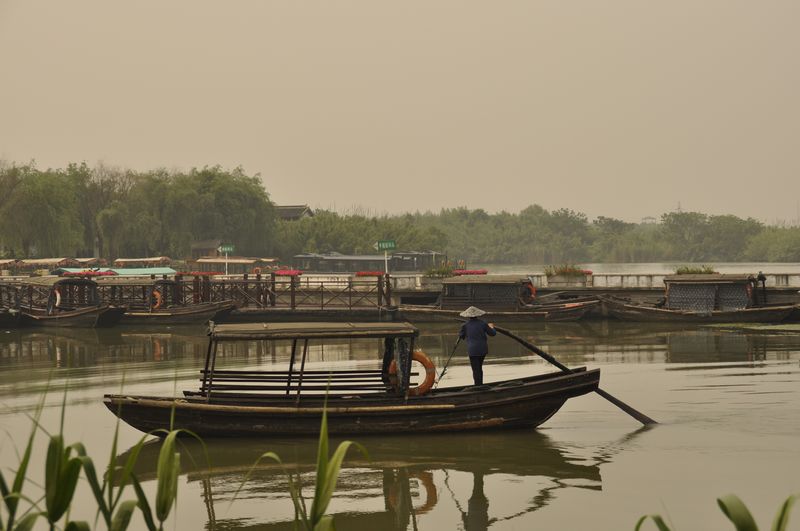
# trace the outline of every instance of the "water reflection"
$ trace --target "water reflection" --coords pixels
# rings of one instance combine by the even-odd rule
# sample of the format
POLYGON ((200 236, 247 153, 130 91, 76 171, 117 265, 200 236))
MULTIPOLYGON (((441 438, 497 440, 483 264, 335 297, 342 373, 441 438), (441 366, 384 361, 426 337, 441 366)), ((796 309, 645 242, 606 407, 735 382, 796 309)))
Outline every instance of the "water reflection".
MULTIPOLYGON (((369 460, 352 451, 345 462, 331 507, 339 529, 416 529, 422 519, 456 519, 466 530, 484 530, 499 522, 513 520, 551 504, 561 489, 602 490, 600 465, 609 462, 639 431, 609 446, 588 451, 560 445, 541 432, 524 431, 451 436, 397 437, 368 437, 361 441, 369 451, 369 460)), ((290 529, 293 515, 283 467, 273 462, 263 462, 251 468, 264 451, 275 451, 281 456, 286 470, 301 477, 307 495, 311 495, 316 453, 315 440, 208 440, 209 467, 202 446, 191 440, 184 440, 186 482, 202 499, 208 515, 207 529, 290 529), (229 506, 240 486, 236 501, 229 506)), ((160 443, 153 440, 142 449, 136 467, 140 479, 154 481, 160 443)), ((119 456, 120 463, 127 458, 127 453, 119 456)))
MULTIPOLYGON (((793 353, 800 350, 800 335, 746 333, 710 328, 596 321, 583 323, 557 323, 518 325, 511 330, 566 362, 581 364, 588 362, 657 362, 678 363, 764 360, 769 352, 781 359, 780 352, 793 353)), ((17 330, 0 334, 0 366, 19 368, 21 362, 31 367, 82 368, 122 362, 151 362, 203 360, 207 343, 206 330, 198 326, 148 329, 89 329, 17 330)), ((309 362, 331 364, 340 362, 379 360, 380 341, 362 341, 329 341, 309 347, 309 362)), ((289 358, 289 343, 242 342, 221 345, 219 357, 237 365, 282 362, 289 358)), ((446 324, 422 325, 418 344, 439 366, 452 350, 456 339, 456 329, 446 324)), ((504 362, 536 357, 511 339, 498 337, 492 340, 490 358, 504 362)))

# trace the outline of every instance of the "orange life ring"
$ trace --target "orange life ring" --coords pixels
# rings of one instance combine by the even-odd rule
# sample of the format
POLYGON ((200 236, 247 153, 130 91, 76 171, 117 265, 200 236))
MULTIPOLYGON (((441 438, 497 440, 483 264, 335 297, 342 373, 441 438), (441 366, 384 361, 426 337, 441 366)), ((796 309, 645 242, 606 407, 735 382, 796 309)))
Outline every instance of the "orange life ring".
MULTIPOLYGON (((425 379, 419 385, 409 388, 409 396, 421 396, 427 394, 431 389, 435 381, 436 373, 435 365, 429 357, 421 350, 415 350, 412 355, 412 360, 422 364, 425 369, 425 379)), ((396 375, 397 371, 397 364, 393 359, 388 369, 389 375, 396 375)))
POLYGON ((263 272, 262 271, 260 267, 256 267, 252 269, 252 274, 259 275, 263 272))
POLYGON ((154 302, 151 302, 151 308, 156 309, 160 308, 163 302, 163 297, 160 291, 156 288, 154 288, 151 293, 151 300, 155 299, 154 302))

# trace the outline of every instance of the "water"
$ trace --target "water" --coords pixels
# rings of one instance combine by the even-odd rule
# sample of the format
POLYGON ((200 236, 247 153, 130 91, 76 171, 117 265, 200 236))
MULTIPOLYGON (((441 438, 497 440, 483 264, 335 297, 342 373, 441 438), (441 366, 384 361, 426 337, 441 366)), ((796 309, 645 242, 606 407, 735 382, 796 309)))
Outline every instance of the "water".
MULTIPOLYGON (((715 504, 715 497, 734 492, 743 498, 765 529, 782 500, 800 488, 800 334, 743 333, 712 328, 676 327, 590 321, 579 323, 517 325, 511 328, 570 366, 601 367, 603 388, 661 422, 655 429, 643 430, 632 419, 595 394, 574 399, 538 430, 500 433, 358 438, 370 451, 369 461, 355 452, 347 461, 330 509, 340 530, 405 529, 632 529, 639 515, 656 512, 667 515, 676 529, 731 529, 715 504)), ((5 432, 0 445, 0 463, 5 471, 17 465, 12 442, 21 447, 31 426, 28 416, 49 386, 42 424, 57 431, 64 383, 69 383, 65 424, 66 441, 82 440, 98 463, 105 462, 117 419, 101 405, 102 393, 117 392, 123 383, 128 394, 171 394, 195 387, 206 344, 203 328, 176 328, 152 330, 0 331, 0 424, 5 432)), ((187 443, 183 460, 176 529, 291 529, 292 512, 282 467, 266 460, 257 466, 234 502, 232 498, 260 453, 269 450, 279 453, 288 468, 311 480, 316 440, 241 440, 207 440, 211 469, 197 444, 187 443)), ((505 337, 493 338, 485 371, 488 381, 548 371, 552 368, 505 337)), ((310 368, 378 365, 378 343, 334 342, 312 349, 310 368)), ((286 367, 289 346, 243 343, 223 350, 220 363, 230 367, 286 367)), ((454 343, 454 326, 421 324, 421 346, 441 368, 454 343)), ((136 469, 147 490, 153 493, 157 443, 144 449, 136 469)), ((95 505, 85 485, 81 486, 72 516, 93 521, 95 505)), ((462 352, 456 356, 446 378, 453 385, 469 382, 469 365, 462 352)), ((124 425, 120 429, 121 454, 136 443, 142 434, 124 425)), ((44 450, 40 436, 32 478, 41 482, 44 450)), ((795 514, 791 529, 800 529, 800 516, 795 514)), ((142 529, 141 516, 136 515, 134 528, 142 529)))
MULTIPOLYGON (((701 263, 679 262, 657 263, 580 263, 581 267, 599 274, 673 274, 679 266, 710 266, 720 273, 735 274, 754 274, 760 271, 773 274, 797 274, 800 270, 800 263, 731 262, 722 263, 708 262, 701 263)), ((480 264, 474 265, 474 269, 487 269, 490 274, 542 274, 547 264, 480 264)))

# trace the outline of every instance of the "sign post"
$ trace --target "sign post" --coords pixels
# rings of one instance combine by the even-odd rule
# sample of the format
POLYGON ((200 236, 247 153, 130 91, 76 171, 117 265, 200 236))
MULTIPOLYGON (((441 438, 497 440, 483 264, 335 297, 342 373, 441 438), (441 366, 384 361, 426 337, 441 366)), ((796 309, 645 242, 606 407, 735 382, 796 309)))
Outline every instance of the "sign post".
POLYGON ((395 240, 378 240, 373 246, 374 249, 380 251, 384 251, 385 273, 387 274, 389 273, 388 264, 388 251, 396 249, 396 244, 395 240))
POLYGON ((217 248, 218 252, 225 254, 225 275, 228 275, 228 254, 234 252, 234 246, 231 244, 224 244, 217 248))

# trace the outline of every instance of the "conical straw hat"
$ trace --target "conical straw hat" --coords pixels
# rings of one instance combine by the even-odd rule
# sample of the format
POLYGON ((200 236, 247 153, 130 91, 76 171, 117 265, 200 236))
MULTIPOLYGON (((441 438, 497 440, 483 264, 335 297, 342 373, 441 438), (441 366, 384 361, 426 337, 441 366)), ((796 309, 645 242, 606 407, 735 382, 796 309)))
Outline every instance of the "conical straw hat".
POLYGON ((471 306, 459 314, 462 317, 469 318, 478 317, 482 316, 486 314, 486 312, 474 306, 471 306))

